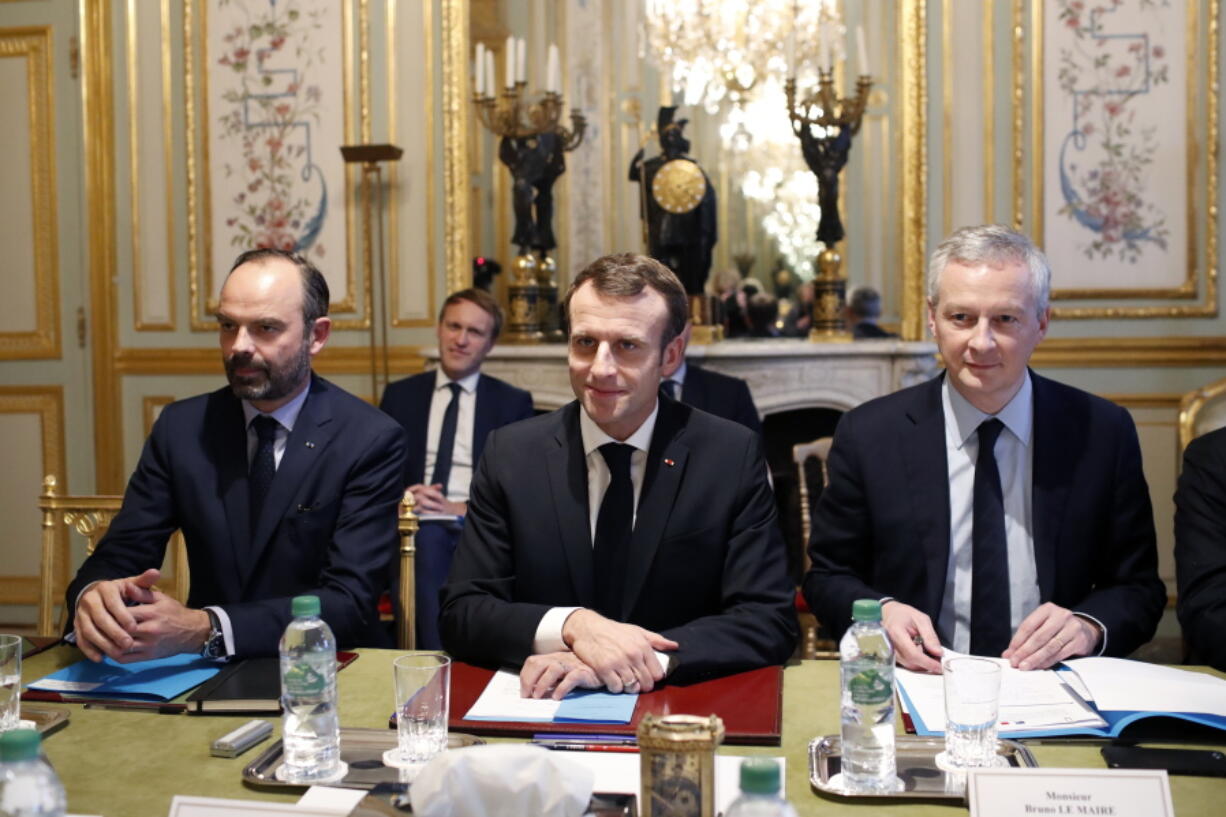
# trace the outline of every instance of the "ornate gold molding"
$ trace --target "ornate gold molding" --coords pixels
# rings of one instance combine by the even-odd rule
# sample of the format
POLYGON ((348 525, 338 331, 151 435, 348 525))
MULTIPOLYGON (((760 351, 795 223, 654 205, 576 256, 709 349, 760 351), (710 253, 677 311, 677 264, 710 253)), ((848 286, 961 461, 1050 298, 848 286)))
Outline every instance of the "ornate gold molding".
POLYGON ((154 395, 142 397, 142 414, 144 435, 147 437, 151 431, 160 409, 176 400, 174 396, 154 395))
POLYGON ((0 28, 0 59, 24 58, 26 64, 27 126, 29 144, 30 202, 33 233, 31 237, 34 267, 34 329, 29 331, 0 331, 0 360, 60 358, 58 237, 54 123, 54 109, 51 26, 0 28))
POLYGON ((927 222, 926 217, 927 138, 926 107, 927 103, 926 0, 904 0, 901 7, 899 25, 902 59, 899 73, 902 90, 902 120, 900 131, 902 161, 903 265, 902 318, 902 335, 905 340, 923 339, 925 329, 924 312, 924 277, 927 222))
POLYGON ((141 35, 138 24, 138 0, 127 0, 125 14, 126 18, 125 37, 128 106, 129 178, 131 231, 131 259, 133 324, 136 331, 172 331, 176 328, 175 309, 174 197, 171 103, 169 0, 159 0, 160 67, 162 92, 160 96, 163 140, 167 226, 167 255, 161 260, 167 280, 168 321, 149 321, 144 319, 144 270, 141 263, 143 253, 140 224, 140 173, 142 165, 139 125, 142 112, 138 78, 140 69, 137 47, 141 35))
MULTIPOLYGON (((1187 229, 1187 270, 1183 283, 1175 287, 1127 288, 1079 288, 1053 289, 1052 300, 1195 300, 1199 289, 1197 234, 1197 218, 1205 218, 1204 299, 1196 304, 1157 306, 1112 306, 1054 307, 1054 318, 1090 319, 1215 317, 1217 313, 1217 230, 1216 205, 1218 193, 1218 35, 1220 0, 1205 0, 1208 10, 1207 54, 1203 73, 1206 89, 1204 139, 1205 145, 1205 207, 1197 207, 1197 158, 1201 141, 1196 118, 1199 84, 1197 77, 1200 30, 1198 12, 1201 0, 1185 0, 1188 10, 1185 45, 1187 56, 1187 111, 1186 134, 1188 150, 1186 173, 1188 222, 1187 229)), ((1043 95, 1043 3, 1030 0, 1030 156, 1030 234, 1043 245, 1044 148, 1043 141, 1044 100, 1043 95)), ((1022 26, 1024 0, 1013 0, 1013 14, 1015 26, 1014 92, 1015 194, 1014 225, 1020 229, 1025 199, 1020 173, 1023 158, 1020 153, 1024 127, 1021 102, 1025 99, 1026 76, 1019 55, 1026 33, 1022 26)))
MULTIPOLYGON (((61 386, 0 386, 0 414, 37 414, 40 420, 41 448, 41 460, 39 474, 55 473, 61 475, 66 486, 65 431, 63 390, 61 386)), ((41 586, 40 576, 0 576, 0 604, 38 604, 41 586)), ((65 531, 61 530, 56 541, 57 587, 64 587, 68 562, 68 539, 65 531)), ((37 484, 35 476, 31 478, 32 487, 37 484)))
POLYGON ((472 281, 468 189, 470 183, 467 141, 471 123, 468 71, 468 0, 441 0, 443 115, 444 143, 444 223, 447 289, 448 293, 470 286, 472 281))
POLYGON ((1135 368, 1170 366, 1226 366, 1226 337, 1186 337, 1148 338, 1126 337, 1104 338, 1049 338, 1041 343, 1032 356, 1031 365, 1038 367, 1072 367, 1077 368, 1112 367, 1135 368))
POLYGON ((82 0, 81 46, 83 70, 83 140, 85 155, 85 195, 88 209, 91 361, 92 365, 92 398, 94 406, 95 490, 102 493, 118 493, 124 484, 119 384, 115 375, 114 360, 117 320, 114 280, 116 274, 115 223, 113 94, 112 65, 112 10, 110 0, 82 0))
MULTIPOLYGON (((388 189, 393 192, 389 199, 388 261, 391 325, 398 328, 434 326, 437 298, 437 289, 435 277, 437 244, 435 230, 437 224, 435 202, 437 183, 434 158, 435 146, 433 3, 420 3, 422 18, 421 52, 424 63, 423 102, 426 166, 426 213, 425 236, 426 256, 424 269, 420 272, 426 276, 428 302, 425 317, 407 318, 400 315, 400 280, 402 276, 399 240, 399 161, 388 165, 388 189)), ((386 6, 387 94, 389 142, 397 144, 397 57, 399 50, 397 39, 396 2, 388 2, 386 6)))

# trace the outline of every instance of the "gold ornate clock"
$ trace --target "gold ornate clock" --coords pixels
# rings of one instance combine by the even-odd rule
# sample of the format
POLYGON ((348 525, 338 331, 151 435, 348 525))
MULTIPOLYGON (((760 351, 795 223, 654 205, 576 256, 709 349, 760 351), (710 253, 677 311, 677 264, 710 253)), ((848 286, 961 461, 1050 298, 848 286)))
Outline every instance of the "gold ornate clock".
POLYGON ((689 715, 670 715, 658 717, 648 713, 641 720, 637 732, 641 761, 641 786, 640 809, 643 817, 714 817, 714 753, 724 736, 723 722, 715 714, 705 718, 689 715))
POLYGON ((674 159, 664 164, 654 175, 651 186, 653 197, 660 207, 669 213, 680 214, 687 213, 693 210, 701 203, 707 187, 707 181, 700 167, 693 161, 686 159, 674 159))

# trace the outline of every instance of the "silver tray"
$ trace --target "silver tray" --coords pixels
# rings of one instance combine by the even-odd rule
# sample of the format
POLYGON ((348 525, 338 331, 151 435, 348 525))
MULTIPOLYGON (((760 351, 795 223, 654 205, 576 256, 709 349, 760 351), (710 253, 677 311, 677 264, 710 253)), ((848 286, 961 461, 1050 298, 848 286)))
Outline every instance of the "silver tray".
POLYGON ((61 729, 67 725, 69 718, 68 708, 44 707, 27 703, 23 701, 20 706, 20 719, 34 723, 35 727, 44 738, 48 735, 61 729))
MULTIPOLYGON (((348 764, 348 771, 344 779, 328 784, 339 787, 371 790, 381 786, 392 789, 402 786, 400 770, 385 766, 382 761, 383 752, 397 746, 398 736, 395 730, 372 728, 344 728, 340 729, 341 759, 348 764)), ((275 772, 282 759, 283 748, 281 739, 277 739, 262 753, 243 769, 242 778, 249 783, 262 786, 305 788, 308 784, 283 782, 275 777, 275 772)), ((486 741, 471 735, 458 733, 448 733, 448 748, 452 749, 481 744, 486 741)))
MULTIPOLYGON (((846 797, 889 799, 905 798, 950 799, 960 800, 965 798, 965 775, 947 772, 937 767, 935 759, 937 754, 944 751, 944 738, 940 736, 931 737, 908 735, 897 736, 895 745, 897 773, 903 788, 897 792, 874 794, 850 793, 837 785, 837 780, 831 780, 838 774, 841 757, 841 738, 837 735, 815 737, 809 744, 809 772, 811 785, 818 791, 846 797)), ((1021 744, 1010 740, 999 740, 998 752, 1012 767, 1034 767, 1038 765, 1029 749, 1021 744)))

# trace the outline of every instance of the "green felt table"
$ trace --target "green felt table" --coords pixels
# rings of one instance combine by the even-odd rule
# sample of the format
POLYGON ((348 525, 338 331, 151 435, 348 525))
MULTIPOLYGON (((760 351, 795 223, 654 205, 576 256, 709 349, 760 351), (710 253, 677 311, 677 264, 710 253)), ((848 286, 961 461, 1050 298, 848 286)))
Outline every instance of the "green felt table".
MULTIPOLYGON (((249 719, 245 716, 194 716, 148 712, 87 709, 75 704, 38 704, 67 709, 70 715, 67 727, 49 736, 44 744, 47 755, 66 786, 70 813, 108 817, 166 817, 174 794, 246 799, 296 801, 302 790, 251 787, 241 779, 241 771, 268 743, 232 760, 210 756, 208 743, 249 719)), ((838 732, 838 663, 833 661, 803 661, 787 666, 784 675, 784 723, 781 747, 721 747, 721 754, 783 755, 787 758, 786 793, 800 815, 846 815, 893 814, 902 817, 957 814, 967 807, 953 802, 919 801, 850 801, 814 792, 807 779, 807 745, 814 736, 838 732)), ((392 707, 391 664, 398 651, 361 649, 360 658, 339 674, 341 725, 348 727, 385 727, 392 707)), ((1226 778, 1171 777, 1171 791, 1178 817, 1222 814, 1226 808, 1226 778)), ((1105 768, 1096 745, 1033 745, 1032 751, 1041 766, 1105 768)), ((79 651, 62 645, 26 659, 22 677, 29 682, 80 659, 79 651)), ((280 734, 280 721, 275 719, 274 738, 280 734)))

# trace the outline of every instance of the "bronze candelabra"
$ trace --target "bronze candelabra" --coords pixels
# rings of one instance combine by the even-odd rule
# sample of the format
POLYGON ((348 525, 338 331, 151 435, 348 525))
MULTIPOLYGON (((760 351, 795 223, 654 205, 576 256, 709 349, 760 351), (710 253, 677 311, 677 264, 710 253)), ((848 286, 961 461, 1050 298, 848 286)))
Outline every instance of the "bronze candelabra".
POLYGON ((518 81, 495 96, 476 93, 473 98, 479 122, 494 134, 505 140, 515 140, 525 154, 525 161, 508 164, 516 183, 516 196, 529 197, 526 202, 516 204, 516 234, 519 252, 512 265, 512 277, 509 283, 509 325, 505 340, 514 344, 564 340, 558 312, 557 263, 548 253, 552 247, 552 184, 564 167, 561 154, 572 151, 582 143, 587 121, 578 108, 570 111, 571 127, 568 131, 561 121, 564 108, 562 95, 552 89, 533 101, 527 99, 526 82, 518 81), (527 227, 519 223, 532 208, 534 197, 538 219, 546 223, 527 227), (534 241, 528 235, 549 237, 534 241))
POLYGON ((855 96, 841 99, 835 92, 832 69, 818 69, 818 86, 798 103, 795 77, 787 79, 785 88, 790 120, 794 131, 801 142, 803 155, 810 169, 818 177, 820 214, 817 238, 825 246, 817 257, 811 340, 850 340, 843 314, 845 299, 846 277, 841 270, 842 258, 835 245, 846 236, 839 212, 838 189, 840 172, 846 164, 854 136, 860 128, 872 83, 868 74, 857 77, 855 96))

